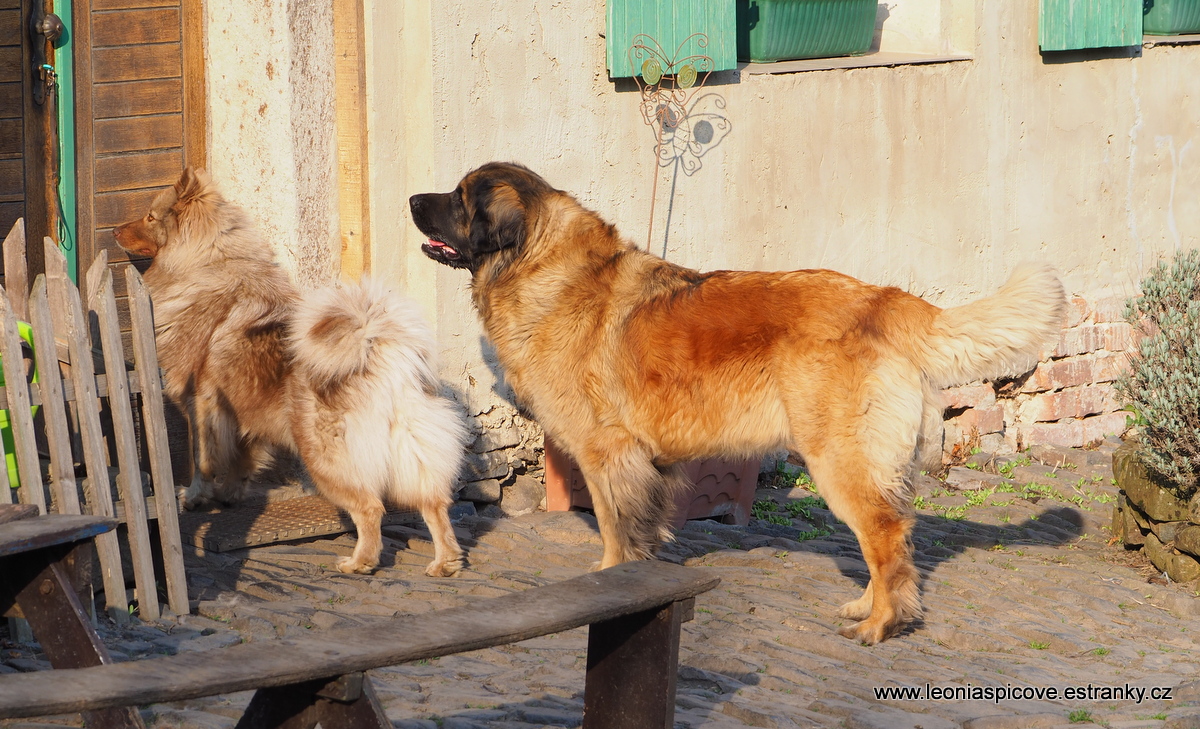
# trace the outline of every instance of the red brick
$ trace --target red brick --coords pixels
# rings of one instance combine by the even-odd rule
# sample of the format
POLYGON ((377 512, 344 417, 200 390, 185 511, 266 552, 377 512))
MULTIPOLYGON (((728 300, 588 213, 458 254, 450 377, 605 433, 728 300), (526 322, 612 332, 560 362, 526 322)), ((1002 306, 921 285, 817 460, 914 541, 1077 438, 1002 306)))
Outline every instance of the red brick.
POLYGON ((1111 412, 1119 407, 1112 385, 1103 384, 1070 388, 1059 391, 1034 395, 1021 409, 1021 419, 1025 421, 1054 421, 1069 418, 1079 418, 1095 414, 1111 412))
POLYGON ((1084 324, 1063 331, 1053 353, 1053 357, 1065 357, 1093 352, 1104 347, 1105 341, 1105 331, 1103 327, 1092 324, 1084 324))
POLYGON ((1088 303, 1085 299, 1078 297, 1072 297, 1068 303, 1065 324, 1067 328, 1075 327, 1086 321, 1091 313, 1090 307, 1088 303))
POLYGON ((1112 382, 1129 369, 1130 361, 1127 353, 1114 353, 1106 355, 1097 356, 1093 361, 1092 381, 1096 383, 1112 382))
POLYGON ((1131 325, 1122 322, 1102 325, 1106 327, 1104 349, 1114 352, 1136 351, 1141 336, 1136 334, 1131 325))
POLYGON ((1072 357, 1040 363, 1022 387, 1021 392, 1026 393, 1042 392, 1089 384, 1113 381, 1128 368, 1129 359, 1127 353, 1119 352, 1072 357))
POLYGON ((1003 432, 1004 428, 1004 408, 998 404, 985 408, 970 408, 960 415, 947 421, 958 429, 962 434, 969 434, 974 428, 980 435, 1003 432))
POLYGON ((1098 323, 1119 322, 1124 321, 1124 314, 1127 300, 1123 297, 1115 296, 1102 299, 1095 302, 1093 309, 1093 320, 1098 323))
POLYGON ((1118 411, 1086 418, 1082 422, 1084 430, 1084 443, 1092 442, 1103 438, 1109 435, 1122 435, 1126 429, 1127 415, 1126 411, 1118 411))
POLYGON ((1119 435, 1124 434, 1126 413, 1121 411, 1080 419, 1070 419, 1052 423, 1035 423, 1020 427, 1020 437, 1024 445, 1039 444, 1049 444, 1067 447, 1078 447, 1103 438, 1109 435, 1119 435))
POLYGON ((954 409, 984 407, 988 407, 994 404, 996 400, 994 388, 988 384, 979 384, 948 388, 941 392, 944 409, 954 409))
POLYGON ((1083 424, 1079 421, 1072 420, 1053 423, 1036 423, 1022 427, 1021 432, 1022 440, 1025 445, 1038 444, 1048 444, 1069 447, 1078 447, 1086 443, 1083 424))

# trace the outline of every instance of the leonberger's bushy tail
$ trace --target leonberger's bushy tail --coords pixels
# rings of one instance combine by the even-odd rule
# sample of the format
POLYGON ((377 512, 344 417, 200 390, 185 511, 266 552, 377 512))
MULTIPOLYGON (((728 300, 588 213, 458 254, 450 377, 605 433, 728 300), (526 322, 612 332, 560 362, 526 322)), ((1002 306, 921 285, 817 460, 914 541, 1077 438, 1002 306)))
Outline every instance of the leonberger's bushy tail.
POLYGON ((923 370, 935 387, 947 387, 983 379, 991 379, 1023 373, 1035 365, 1041 348, 1053 343, 1060 331, 1066 307, 1064 287, 1053 268, 1044 264, 1021 264, 996 294, 965 305, 943 310, 932 323, 923 370))
POLYGON ((393 386, 418 389, 432 395, 440 389, 436 368, 436 339, 415 302, 389 290, 378 283, 365 278, 361 283, 325 288, 302 296, 292 318, 291 345, 297 369, 318 389, 342 384, 350 378, 368 373, 394 380, 393 386))

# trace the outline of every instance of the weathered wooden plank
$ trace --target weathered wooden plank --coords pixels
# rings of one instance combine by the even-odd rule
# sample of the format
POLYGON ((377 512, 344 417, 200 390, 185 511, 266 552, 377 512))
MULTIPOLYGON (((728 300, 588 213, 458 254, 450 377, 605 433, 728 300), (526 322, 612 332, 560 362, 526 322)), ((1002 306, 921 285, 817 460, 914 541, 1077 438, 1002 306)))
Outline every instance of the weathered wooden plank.
MULTIPOLYGON (((93 392, 100 397, 108 397, 107 378, 105 374, 94 375, 94 385, 93 392)), ((140 394, 142 390, 140 376, 137 372, 130 372, 126 375, 130 394, 140 394)), ((75 385, 73 381, 64 381, 62 390, 64 402, 73 402, 77 401, 75 385)), ((30 393, 30 405, 39 406, 43 404, 43 397, 37 389, 32 389, 30 393)), ((0 387, 0 409, 8 409, 7 391, 6 387, 0 387)), ((162 374, 160 370, 160 387, 162 382, 162 374)))
POLYGON ((0 506, 0 524, 21 519, 29 518, 38 515, 38 511, 35 505, 17 504, 4 504, 0 506))
POLYGON ((369 177, 367 173, 367 126, 365 37, 363 0, 334 0, 334 60, 339 224, 341 241, 341 275, 355 281, 371 270, 370 247, 370 213, 369 177))
POLYGON ((26 315, 25 299, 28 295, 28 279, 26 257, 26 240, 24 220, 18 219, 6 236, 3 245, 4 288, 9 295, 17 318, 23 320, 26 315))
POLYGON ((98 120, 95 124, 95 145, 97 154, 105 154, 181 147, 183 143, 183 120, 181 114, 167 114, 142 117, 134 117, 119 119, 98 120))
MULTIPOLYGON (((59 290, 50 292, 64 302, 66 317, 65 325, 71 361, 70 375, 76 394, 76 408, 84 457, 89 483, 84 495, 89 512, 98 516, 112 517, 114 513, 107 466, 107 459, 100 419, 100 403, 96 390, 96 378, 89 335, 78 290, 70 281, 55 277, 49 280, 50 285, 59 290)), ((126 619, 128 612, 124 575, 116 532, 109 532, 96 538, 96 545, 100 560, 107 609, 114 618, 126 619)))
POLYGON ((19 491, 21 502, 37 504, 41 513, 46 513, 46 506, 41 477, 30 403, 29 389, 26 382, 21 342, 11 302, 6 292, 0 291, 0 316, 3 322, 3 339, 0 343, 0 354, 3 358, 3 368, 7 392, 12 406, 9 410, 9 420, 13 435, 15 452, 21 484, 19 491))
POLYGON ((38 388, 41 394, 43 416, 45 421, 47 442, 51 459, 52 488, 56 489, 58 496, 59 513, 70 514, 81 514, 76 486, 70 432, 67 419, 60 371, 47 291, 46 277, 40 274, 35 281, 29 303, 30 319, 33 330, 34 346, 39 375, 38 388))
POLYGON ((95 48, 110 46, 127 46, 156 43, 178 42, 181 36, 180 19, 180 11, 178 7, 133 9, 116 12, 98 13, 93 15, 93 44, 95 48))
POLYGON ((87 273, 89 285, 89 311, 94 313, 98 322, 109 389, 108 402, 112 417, 118 465, 117 485, 128 515, 128 535, 140 610, 143 618, 156 619, 161 615, 158 602, 137 446, 125 368, 125 360, 117 318, 115 299, 112 293, 112 276, 104 256, 98 256, 87 273))
POLYGON ((0 557, 22 553, 53 546, 85 540, 114 529, 117 523, 115 520, 87 515, 62 515, 52 514, 33 518, 29 518, 12 521, 0 525, 0 557))
MULTIPOLYGON (((146 215, 152 201, 162 188, 151 188, 96 194, 95 199, 95 225, 97 229, 107 229, 141 218, 146 215)), ((110 232, 105 232, 104 245, 98 245, 98 249, 106 246, 115 245, 110 232)), ((110 262, 114 258, 110 254, 110 262)))
POLYGON ((16 82, 21 80, 22 76, 22 54, 20 46, 9 46, 5 47, 0 47, 0 82, 16 82))
POLYGON ((158 152, 119 155, 97 159, 95 165, 95 183, 97 192, 106 192, 153 187, 164 187, 173 183, 178 177, 183 165, 182 151, 177 149, 158 152))
MULTIPOLYGON (((94 103, 92 111, 96 119, 141 115, 145 114, 178 113, 183 110, 182 92, 183 88, 180 78, 95 85, 92 96, 94 103)), ((91 135, 91 125, 79 125, 87 126, 91 135)))
POLYGON ((543 587, 431 613, 403 616, 302 638, 238 645, 214 651, 128 662, 109 667, 56 671, 53 682, 35 674, 0 675, 0 716, 17 718, 101 708, 179 700, 251 689, 284 685, 510 643, 649 610, 690 598, 715 587, 721 580, 713 572, 654 561, 629 563, 543 587))
POLYGON ((19 7, 0 9, 0 46, 20 46, 22 35, 21 13, 19 7))
POLYGON ((11 82, 7 83, 0 83, 0 117, 7 118, 20 118, 23 96, 22 88, 20 82, 11 82))
MULTIPOLYGON (((5 506, 13 504, 14 498, 8 476, 7 462, 0 464, 0 481, 0 505, 5 506)), ((32 507, 37 514, 37 507, 33 505, 27 505, 32 507)))
POLYGON ((94 80, 98 83, 121 82, 171 78, 179 78, 182 74, 182 61, 180 43, 164 43, 102 48, 94 47, 92 55, 94 67, 94 80))
POLYGON ((137 371, 144 388, 141 399, 144 417, 144 430, 158 515, 158 524, 168 596, 169 606, 176 614, 186 614, 189 610, 186 576, 184 566, 174 482, 170 459, 170 449, 165 422, 163 394, 159 377, 160 370, 156 352, 154 326, 150 297, 136 268, 129 266, 123 271, 129 296, 129 305, 132 321, 133 346, 137 371))
POLYGON ((676 603, 595 623, 589 628, 583 729, 673 729, 680 629, 683 611, 681 603, 676 603))
POLYGON ((23 151, 23 121, 18 118, 0 118, 0 156, 13 156, 20 155, 23 151))
POLYGON ((188 165, 203 168, 209 165, 207 150, 207 93, 206 72, 208 67, 205 55, 205 3, 201 0, 180 0, 183 13, 182 21, 183 81, 185 133, 185 157, 188 165))
POLYGON ((21 200, 14 202, 6 202, 0 201, 0 230, 10 230, 17 220, 21 220, 24 214, 24 202, 22 198, 21 200))
POLYGON ((24 175, 24 163, 22 159, 0 160, 0 196, 22 196, 25 190, 24 175))
POLYGON ((135 8, 164 7, 179 6, 179 0, 92 0, 92 9, 98 11, 130 9, 135 8))

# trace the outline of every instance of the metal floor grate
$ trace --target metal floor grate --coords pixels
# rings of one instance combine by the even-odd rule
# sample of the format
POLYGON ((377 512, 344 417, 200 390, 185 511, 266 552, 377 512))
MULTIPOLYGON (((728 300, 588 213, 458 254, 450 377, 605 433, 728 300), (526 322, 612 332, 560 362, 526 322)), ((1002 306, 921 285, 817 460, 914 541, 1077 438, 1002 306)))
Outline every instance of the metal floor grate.
MULTIPOLYGON (((249 547, 354 531, 354 525, 348 514, 339 510, 322 497, 313 495, 274 501, 256 500, 248 501, 231 508, 184 512, 179 515, 181 538, 184 543, 215 552, 224 552, 249 547)), ((406 510, 389 510, 383 517, 383 525, 421 523, 419 512, 406 510)))

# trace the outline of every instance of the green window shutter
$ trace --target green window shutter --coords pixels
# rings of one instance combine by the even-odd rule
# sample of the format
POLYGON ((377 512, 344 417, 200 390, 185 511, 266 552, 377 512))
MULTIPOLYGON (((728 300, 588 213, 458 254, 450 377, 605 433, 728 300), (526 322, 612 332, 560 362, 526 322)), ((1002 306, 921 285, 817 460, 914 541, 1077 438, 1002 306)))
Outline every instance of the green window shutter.
POLYGON ((1131 46, 1140 45, 1143 37, 1142 17, 1143 13, 1143 0, 1041 0, 1039 30, 1039 44, 1042 51, 1054 51, 1093 48, 1131 46))
POLYGON ((694 38, 678 53, 678 59, 694 54, 710 56, 714 63, 713 71, 736 69, 737 59, 736 36, 736 13, 734 0, 607 0, 607 67, 611 78, 632 77, 638 72, 629 65, 628 50, 637 34, 644 34, 657 41, 668 60, 676 55, 676 49, 693 33, 702 33, 708 36, 708 45, 705 49, 699 46, 694 38))

